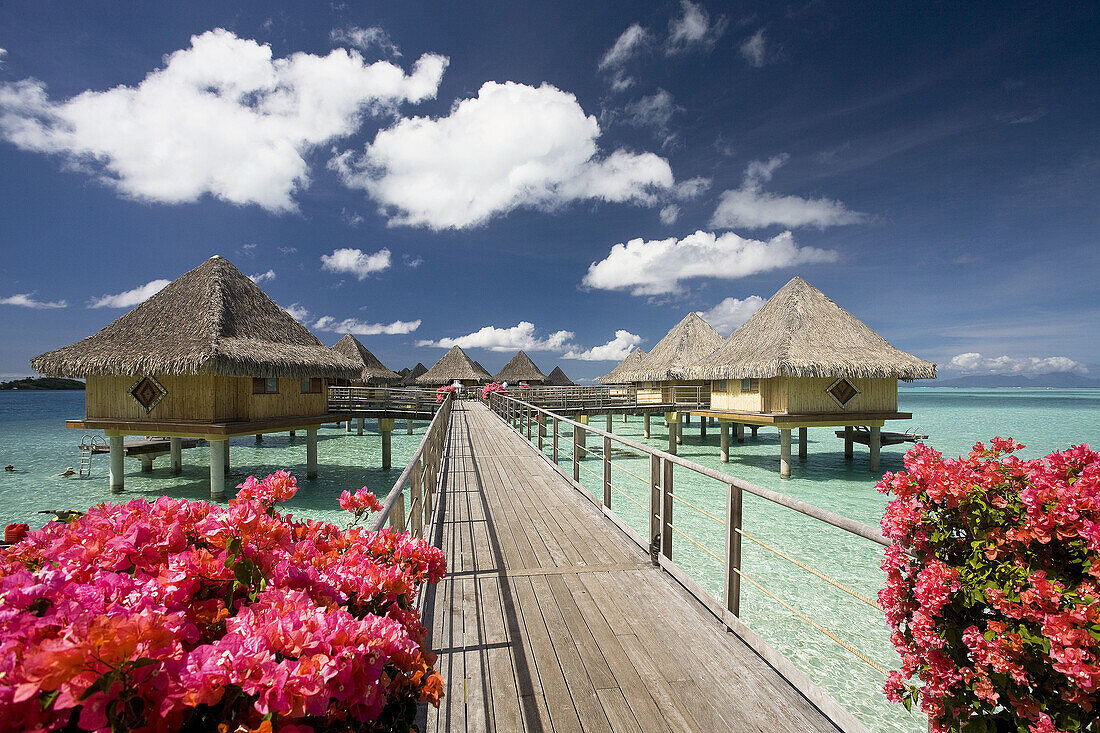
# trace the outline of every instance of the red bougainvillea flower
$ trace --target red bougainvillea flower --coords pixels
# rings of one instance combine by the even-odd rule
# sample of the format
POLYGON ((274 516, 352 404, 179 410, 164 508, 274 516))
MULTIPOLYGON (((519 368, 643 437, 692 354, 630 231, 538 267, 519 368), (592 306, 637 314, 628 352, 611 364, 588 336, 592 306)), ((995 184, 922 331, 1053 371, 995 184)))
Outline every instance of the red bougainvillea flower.
MULTIPOLYGON (((433 655, 422 648, 426 633, 414 603, 421 583, 438 581, 446 571, 443 552, 406 533, 355 528, 344 531, 331 524, 285 519, 273 507, 295 495, 295 478, 282 470, 261 481, 248 477, 228 507, 166 498, 95 507, 69 525, 53 522, 0 552, 0 731, 65 729, 153 731, 196 730, 252 731, 408 729, 417 701, 438 704, 443 691, 433 655)), ((381 507, 376 497, 364 489, 344 496, 359 511, 381 507)))
POLYGON ((979 442, 966 458, 948 460, 920 443, 906 454, 904 471, 885 475, 877 487, 894 497, 883 515, 882 532, 893 541, 882 562, 887 586, 878 594, 903 665, 890 675, 883 689, 890 701, 909 705, 918 700, 934 731, 961 730, 971 723, 983 730, 1056 731, 1096 731, 1100 713, 1100 455, 1084 444, 1028 462, 1011 454, 1024 447, 1011 439, 993 438, 988 448, 979 442))

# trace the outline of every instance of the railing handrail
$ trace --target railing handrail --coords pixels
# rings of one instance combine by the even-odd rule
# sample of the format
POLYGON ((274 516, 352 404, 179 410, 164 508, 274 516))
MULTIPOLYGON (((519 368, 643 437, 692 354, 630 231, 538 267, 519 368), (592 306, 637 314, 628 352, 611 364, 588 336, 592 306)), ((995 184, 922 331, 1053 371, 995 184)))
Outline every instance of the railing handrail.
POLYGON ((561 421, 590 433, 610 438, 630 447, 709 477, 803 514, 884 546, 891 544, 880 531, 864 523, 785 495, 644 444, 570 419, 530 403, 499 393, 493 393, 518 404, 550 415, 561 421))
MULTIPOLYGON (((438 427, 444 422, 449 423, 453 402, 452 395, 447 395, 442 404, 433 417, 417 449, 391 488, 381 510, 372 517, 369 527, 370 531, 379 531, 385 525, 394 507, 402 496, 405 488, 409 483, 415 468, 420 461, 430 440, 434 438, 437 430, 445 429, 438 427)), ((405 519, 402 518, 402 527, 405 519)))

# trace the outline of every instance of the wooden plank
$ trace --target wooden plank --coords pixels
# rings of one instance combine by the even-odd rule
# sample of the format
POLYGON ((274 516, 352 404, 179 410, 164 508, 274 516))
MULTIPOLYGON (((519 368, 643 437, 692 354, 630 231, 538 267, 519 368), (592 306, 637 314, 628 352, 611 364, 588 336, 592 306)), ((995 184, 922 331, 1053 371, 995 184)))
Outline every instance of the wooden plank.
POLYGON ((628 731, 642 731, 642 730, 630 709, 621 690, 617 688, 597 690, 598 698, 611 725, 611 729, 617 732, 628 731))
MULTIPOLYGON (((613 673, 599 649, 597 644, 590 631, 585 620, 561 575, 546 576, 546 581, 566 626, 568 634, 575 644, 581 660, 588 676, 597 690, 607 689, 618 686, 613 673)), ((544 605, 550 605, 548 600, 544 605)))

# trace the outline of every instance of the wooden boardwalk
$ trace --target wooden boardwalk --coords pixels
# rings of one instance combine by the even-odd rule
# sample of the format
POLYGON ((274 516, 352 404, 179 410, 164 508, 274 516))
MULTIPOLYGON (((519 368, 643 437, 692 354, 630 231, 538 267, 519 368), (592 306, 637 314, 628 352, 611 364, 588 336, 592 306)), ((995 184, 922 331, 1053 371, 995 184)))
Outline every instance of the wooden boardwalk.
POLYGON ((424 617, 447 689, 440 707, 420 710, 420 729, 428 731, 836 731, 834 725, 741 640, 728 632, 667 574, 652 566, 644 553, 482 404, 466 401, 455 406, 450 429, 450 453, 436 536, 448 557, 448 576, 426 592, 424 617))

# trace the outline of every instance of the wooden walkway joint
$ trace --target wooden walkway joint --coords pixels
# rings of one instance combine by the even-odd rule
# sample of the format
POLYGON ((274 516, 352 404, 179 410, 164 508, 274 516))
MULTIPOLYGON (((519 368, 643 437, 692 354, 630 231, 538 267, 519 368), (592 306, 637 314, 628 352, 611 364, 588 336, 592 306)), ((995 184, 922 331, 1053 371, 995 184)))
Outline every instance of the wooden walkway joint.
POLYGON ((729 633, 691 596, 559 474, 481 403, 459 402, 451 415, 448 456, 432 537, 448 555, 448 576, 426 591, 423 614, 448 692, 440 707, 420 710, 421 731, 833 731, 836 726, 737 636, 729 633))

